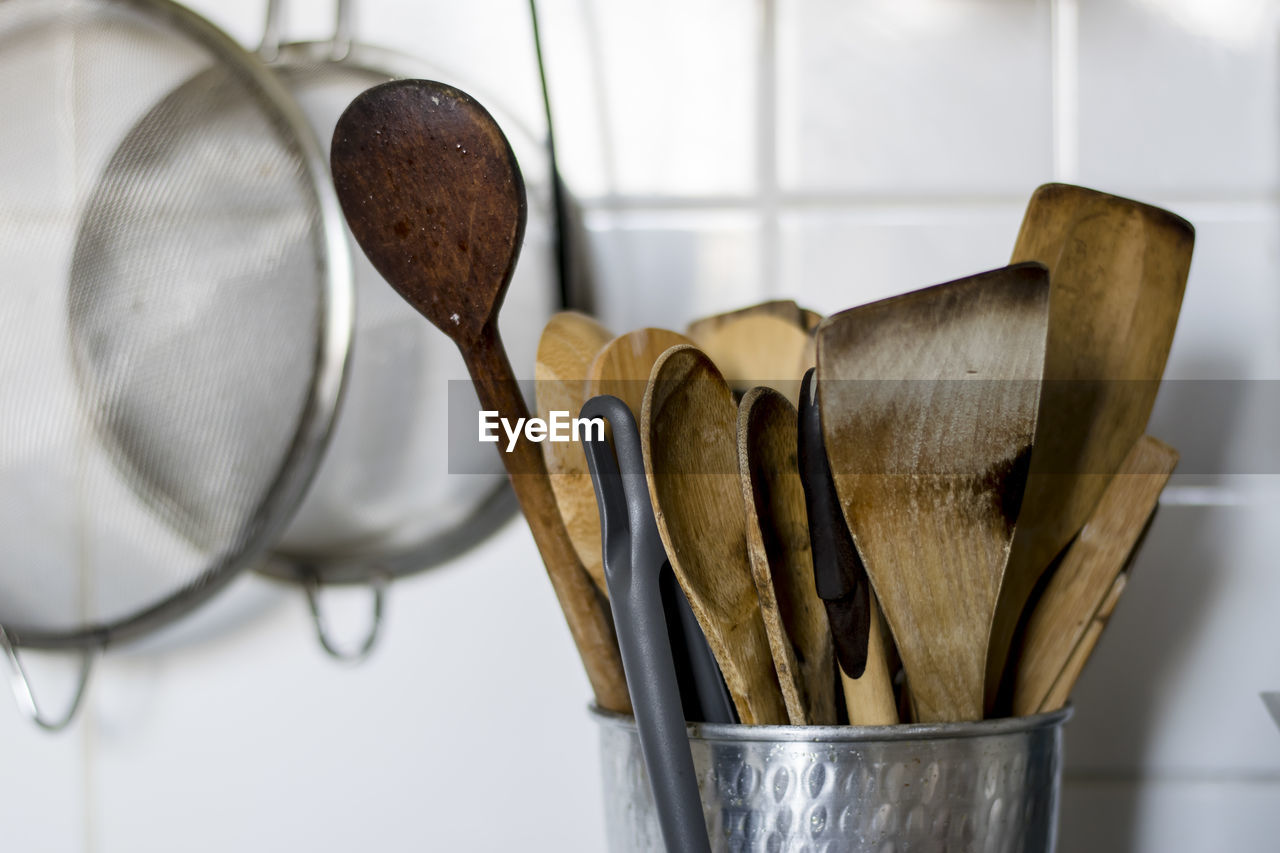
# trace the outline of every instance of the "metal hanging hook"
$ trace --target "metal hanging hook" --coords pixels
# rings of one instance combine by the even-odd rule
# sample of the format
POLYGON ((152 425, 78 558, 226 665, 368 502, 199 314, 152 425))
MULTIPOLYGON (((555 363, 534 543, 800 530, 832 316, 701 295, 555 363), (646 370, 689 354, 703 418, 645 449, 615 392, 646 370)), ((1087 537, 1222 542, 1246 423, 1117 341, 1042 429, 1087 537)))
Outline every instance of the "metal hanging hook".
POLYGON ((265 62, 269 63, 274 61, 278 58, 281 41, 283 8, 284 4, 281 0, 268 0, 266 8, 266 16, 263 33, 257 52, 260 58, 265 62))
POLYGON ((378 572, 371 577, 369 587, 372 594, 372 613, 369 627, 363 642, 355 649, 345 651, 333 642, 327 622, 322 614, 319 602, 320 581, 316 573, 305 569, 302 578, 308 604, 320 644, 327 654, 340 661, 353 664, 361 662, 367 658, 376 645, 383 619, 385 592, 389 579, 388 573, 378 572))
MULTIPOLYGON (((349 0, 335 0, 335 19, 333 31, 329 40, 329 59, 336 62, 345 59, 350 53, 353 41, 353 10, 354 3, 349 0)), ((270 63, 278 59, 282 40, 283 26, 283 11, 286 4, 285 0, 268 0, 263 34, 257 53, 264 62, 270 63)))
POLYGON ((354 3, 349 0, 336 0, 336 13, 334 30, 330 42, 330 59, 336 62, 345 59, 350 53, 353 41, 353 10, 354 3))
POLYGON ((45 731, 56 732, 63 730, 72 722, 81 707, 93 665, 101 651, 101 646, 86 646, 81 653, 81 664, 75 691, 69 707, 60 718, 49 718, 41 711, 32 691, 29 677, 4 627, 0 625, 0 646, 10 665, 10 685, 20 709, 34 724, 45 731))

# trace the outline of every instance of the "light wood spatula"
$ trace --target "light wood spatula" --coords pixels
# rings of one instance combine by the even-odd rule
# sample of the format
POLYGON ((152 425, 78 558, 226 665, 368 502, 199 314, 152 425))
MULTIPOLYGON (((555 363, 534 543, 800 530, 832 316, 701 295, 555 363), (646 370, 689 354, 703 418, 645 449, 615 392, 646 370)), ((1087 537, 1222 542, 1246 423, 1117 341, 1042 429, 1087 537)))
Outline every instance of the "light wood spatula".
MULTIPOLYGON (((544 328, 538 346, 535 366, 536 404, 539 418, 548 419, 552 411, 567 411, 576 418, 587 399, 587 378, 590 367, 597 355, 614 337, 607 329, 592 318, 576 312, 562 312, 553 316, 544 328)), ((564 442, 542 442, 542 449, 556 502, 573 546, 584 567, 599 590, 607 595, 602 559, 601 533, 597 503, 582 444, 578 441, 564 442)))
POLYGON ((644 398, 640 428, 646 476, 662 541, 676 576, 718 662, 742 724, 786 724, 788 716, 775 669, 752 574, 745 536, 746 513, 738 475, 737 410, 731 392, 709 358, 695 347, 684 345, 667 350, 655 363, 644 398))
POLYGON ((760 386, 749 391, 740 403, 738 418, 738 457, 745 510, 748 551, 763 619, 791 725, 832 725, 836 724, 832 637, 823 604, 816 591, 804 492, 797 461, 797 415, 795 407, 779 392, 760 386))
POLYGON ((1027 489, 991 633, 987 667, 986 702, 988 712, 996 711, 1010 643, 1028 598, 1041 574, 1082 526, 1128 452, 1145 431, 1174 334, 1193 250, 1194 228, 1182 218, 1160 208, 1076 186, 1050 184, 1038 188, 1030 200, 1013 254, 1013 262, 1039 261, 1049 268, 1051 317, 1045 361, 1044 386, 1027 489))
POLYGON ((808 319, 795 303, 771 303, 693 324, 689 328, 690 336, 712 360, 736 393, 743 394, 758 384, 777 390, 794 404, 798 399, 800 378, 815 362, 815 344, 808 319))
POLYGON ((1062 706, 1125 584, 1126 571, 1179 457, 1175 450, 1150 436, 1144 436, 1132 447, 1075 540, 1070 545, 1035 606, 1026 625, 1014 677, 1013 714, 1033 714, 1062 706))
POLYGON ((1034 430, 1048 319, 1048 279, 1041 264, 1007 267, 846 311, 829 318, 818 328, 818 395, 827 454, 845 517, 900 652, 919 722, 982 719, 986 641, 1017 516, 1034 430))
POLYGON ((639 417, 653 365, 666 350, 674 346, 693 344, 690 339, 676 332, 660 328, 644 328, 629 332, 611 340, 597 355, 589 367, 586 389, 589 398, 601 395, 610 395, 619 398, 639 417))

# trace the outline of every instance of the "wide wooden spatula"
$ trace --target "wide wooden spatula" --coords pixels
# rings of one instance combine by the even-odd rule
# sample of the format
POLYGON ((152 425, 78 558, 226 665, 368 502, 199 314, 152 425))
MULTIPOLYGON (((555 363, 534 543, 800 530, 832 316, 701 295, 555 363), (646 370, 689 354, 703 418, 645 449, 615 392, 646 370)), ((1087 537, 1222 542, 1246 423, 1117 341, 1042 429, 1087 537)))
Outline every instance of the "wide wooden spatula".
POLYGON ((1099 502, 1049 580, 1030 615, 1025 628, 1013 684, 1013 715, 1035 714, 1062 706, 1124 587, 1128 568, 1158 503, 1159 497, 1179 459, 1176 450, 1147 435, 1135 444, 1108 485, 1099 502))
POLYGON ((825 445, 844 515, 900 652, 917 719, 923 723, 982 719, 986 641, 1021 500, 1035 426, 1049 309, 1048 272, 1040 265, 1022 263, 846 311, 828 318, 818 329, 818 394, 825 445))
POLYGON ((1013 254, 1012 262, 1037 261, 1049 268, 1051 317, 1045 360, 1044 385, 1026 495, 991 632, 986 691, 988 713, 996 710, 1010 642, 1037 579, 1084 523, 1132 446, 1144 434, 1173 338, 1192 255, 1194 229, 1184 219, 1154 206, 1075 186, 1052 184, 1038 188, 1029 202, 1013 254))

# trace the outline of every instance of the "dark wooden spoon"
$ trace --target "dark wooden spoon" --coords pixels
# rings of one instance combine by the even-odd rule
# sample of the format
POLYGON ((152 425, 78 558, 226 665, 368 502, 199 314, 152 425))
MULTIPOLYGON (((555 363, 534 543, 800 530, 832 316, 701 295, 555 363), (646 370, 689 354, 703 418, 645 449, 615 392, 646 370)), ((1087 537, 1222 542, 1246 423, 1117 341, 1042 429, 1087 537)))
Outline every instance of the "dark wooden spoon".
MULTIPOLYGON (((456 343, 464 359, 483 407, 514 423, 530 416, 498 333, 497 319, 518 255, 527 218, 524 184, 510 146, 490 114, 470 96, 443 83, 401 79, 373 87, 357 97, 338 120, 332 143, 331 167, 339 199, 352 232, 373 265, 400 295, 456 343)), ((600 706, 625 713, 631 710, 615 634, 608 612, 576 554, 560 516, 540 448, 522 437, 511 452, 500 453, 556 592, 600 706)))

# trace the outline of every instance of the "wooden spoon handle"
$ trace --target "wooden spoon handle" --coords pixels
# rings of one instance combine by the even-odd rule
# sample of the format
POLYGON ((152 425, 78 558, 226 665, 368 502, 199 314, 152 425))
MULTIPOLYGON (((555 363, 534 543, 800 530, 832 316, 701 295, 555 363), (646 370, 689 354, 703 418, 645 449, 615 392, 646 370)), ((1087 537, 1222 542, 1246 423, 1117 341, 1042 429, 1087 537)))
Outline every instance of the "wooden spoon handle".
MULTIPOLYGON (((511 452, 505 452, 505 439, 500 455, 549 576, 584 665, 598 705, 607 710, 630 714, 632 710, 617 642, 609 614, 572 545, 556 503, 540 447, 521 435, 511 452)), ((530 414, 516 380, 495 324, 487 324, 471 347, 461 348, 483 409, 495 412, 513 424, 530 414)))
POLYGON ((885 628, 878 606, 873 597, 871 603, 871 614, 868 638, 866 668, 858 679, 850 678, 842 669, 840 675, 850 725, 891 725, 899 723, 899 718, 892 680, 888 665, 888 651, 885 641, 885 628))

